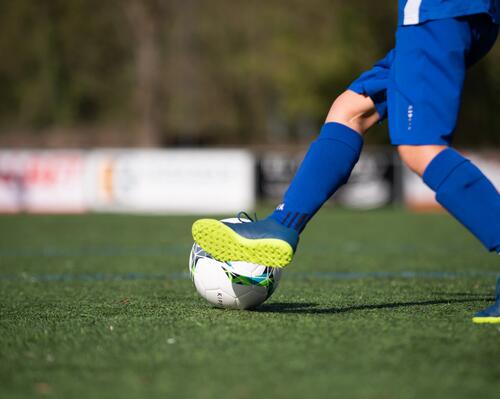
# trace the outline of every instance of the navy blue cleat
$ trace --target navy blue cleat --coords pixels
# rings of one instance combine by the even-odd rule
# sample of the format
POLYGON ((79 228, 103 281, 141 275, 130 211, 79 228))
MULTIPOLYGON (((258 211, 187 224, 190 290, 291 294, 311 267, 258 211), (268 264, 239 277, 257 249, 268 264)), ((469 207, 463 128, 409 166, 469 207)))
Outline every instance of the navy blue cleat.
POLYGON ((192 227, 193 238, 198 245, 216 259, 224 262, 229 261, 243 261, 273 267, 284 267, 291 262, 299 240, 299 233, 294 229, 285 227, 272 219, 268 218, 260 221, 239 220, 243 223, 224 222, 213 219, 201 219, 196 221, 192 227))
POLYGON ((496 290, 496 300, 494 304, 487 308, 483 310, 476 313, 472 320, 474 323, 483 324, 487 323, 491 324, 500 323, 500 277, 497 281, 496 290))

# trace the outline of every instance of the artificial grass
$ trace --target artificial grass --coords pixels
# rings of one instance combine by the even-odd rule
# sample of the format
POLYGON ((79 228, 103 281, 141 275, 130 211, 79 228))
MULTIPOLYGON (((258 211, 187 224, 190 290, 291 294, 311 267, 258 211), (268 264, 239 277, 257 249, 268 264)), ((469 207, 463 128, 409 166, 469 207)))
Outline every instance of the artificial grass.
POLYGON ((185 275, 191 241, 189 227, 196 217, 121 216, 115 215, 51 216, 5 216, 0 218, 0 397, 7 398, 42 396, 59 397, 137 398, 141 397, 204 398, 305 397, 384 398, 497 398, 500 386, 500 329, 496 326, 471 324, 472 314, 492 301, 495 275, 500 273, 498 258, 485 252, 464 229, 446 215, 417 215, 398 210, 359 212, 323 209, 307 229, 293 265, 285 269, 280 287, 271 299, 255 311, 227 311, 212 308, 199 297, 185 275))

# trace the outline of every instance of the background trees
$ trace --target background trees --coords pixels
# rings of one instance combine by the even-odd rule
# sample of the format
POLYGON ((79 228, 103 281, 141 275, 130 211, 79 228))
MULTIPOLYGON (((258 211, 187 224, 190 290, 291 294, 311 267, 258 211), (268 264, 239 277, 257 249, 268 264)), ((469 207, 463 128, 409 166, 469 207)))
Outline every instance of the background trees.
MULTIPOLYGON (((21 130, 44 134, 54 129, 63 129, 68 136, 85 127, 99 127, 134 134, 136 145, 227 144, 278 143, 308 140, 316 133, 332 100, 352 79, 392 48, 396 17, 396 2, 321 0, 209 0, 70 0, 53 0, 42 2, 31 0, 0 2, 0 136, 21 130)), ((494 52, 471 71, 467 84, 458 144, 471 145, 500 145, 500 129, 496 114, 500 108, 500 50, 498 45, 494 52)), ((374 143, 387 143, 385 128, 378 128, 368 139, 374 143)))

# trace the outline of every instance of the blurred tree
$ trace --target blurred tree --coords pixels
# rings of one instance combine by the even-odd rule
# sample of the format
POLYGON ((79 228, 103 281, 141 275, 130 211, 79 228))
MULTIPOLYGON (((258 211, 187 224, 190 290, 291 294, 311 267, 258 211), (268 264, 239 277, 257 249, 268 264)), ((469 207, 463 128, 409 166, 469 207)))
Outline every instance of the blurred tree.
POLYGON ((0 95, 0 120, 3 128, 15 126, 35 129, 51 125, 70 125, 76 123, 90 123, 109 117, 126 115, 128 91, 126 82, 130 79, 127 75, 129 53, 128 40, 120 20, 116 18, 116 5, 120 1, 74 0, 68 2, 61 0, 42 1, 21 0, 14 2, 0 2, 0 24, 2 30, 0 36, 0 81, 2 88, 0 95))
POLYGON ((137 122, 138 144, 142 146, 157 146, 161 143, 159 117, 159 89, 158 84, 160 80, 160 54, 158 41, 160 26, 160 18, 163 14, 159 2, 136 0, 128 0, 125 5, 126 10, 133 36, 132 44, 135 58, 135 109, 137 113, 137 122))
MULTIPOLYGON (((69 127, 73 130, 83 126, 112 126, 137 132, 137 144, 145 146, 206 143, 217 144, 277 143, 307 141, 317 132, 333 99, 360 73, 380 58, 393 46, 396 23, 396 0, 389 2, 325 0, 269 0, 265 2, 254 0, 107 0, 51 0, 44 2, 34 0, 0 1, 0 134, 19 129, 35 130, 69 127)), ((500 50, 498 45, 490 55, 472 70, 466 85, 463 111, 457 135, 459 145, 500 145, 500 135, 496 115, 500 106, 500 50)), ((376 127, 368 140, 373 143, 388 143, 386 127, 376 127)))

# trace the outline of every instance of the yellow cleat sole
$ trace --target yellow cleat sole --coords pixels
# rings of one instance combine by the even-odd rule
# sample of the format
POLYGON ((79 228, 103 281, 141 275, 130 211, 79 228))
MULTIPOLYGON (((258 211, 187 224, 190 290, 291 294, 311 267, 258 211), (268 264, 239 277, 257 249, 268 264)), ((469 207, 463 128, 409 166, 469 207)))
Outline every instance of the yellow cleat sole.
POLYGON ((214 219, 200 219, 195 222, 192 227, 192 234, 195 242, 216 259, 224 262, 231 261, 244 261, 263 265, 271 267, 283 267, 289 264, 293 257, 294 250, 286 241, 277 239, 248 239, 239 235, 223 223, 214 219))
POLYGON ((500 317, 473 317, 472 319, 473 323, 480 324, 495 324, 499 323, 500 325, 500 317))

